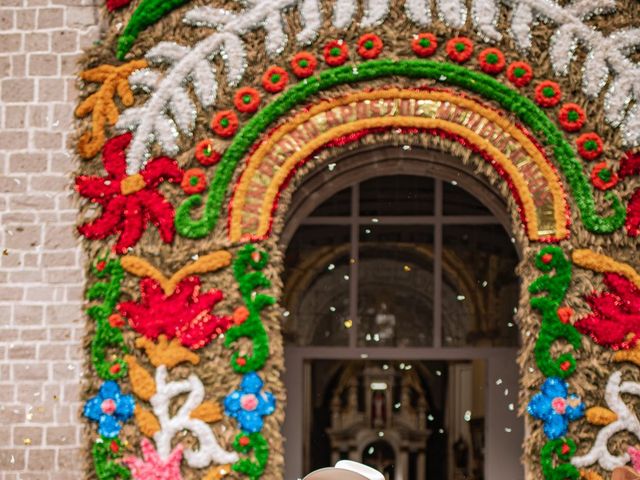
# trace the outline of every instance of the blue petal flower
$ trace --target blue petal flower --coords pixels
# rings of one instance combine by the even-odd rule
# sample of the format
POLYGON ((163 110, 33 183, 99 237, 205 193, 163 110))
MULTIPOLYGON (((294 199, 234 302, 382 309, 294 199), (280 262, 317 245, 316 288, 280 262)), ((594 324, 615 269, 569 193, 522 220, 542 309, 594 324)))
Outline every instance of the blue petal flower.
POLYGON ((552 412, 551 402, 550 398, 541 393, 537 393, 531 400, 527 408, 528 412, 534 417, 539 419, 543 419, 552 412))
POLYGON ((94 421, 99 421, 101 416, 104 415, 102 411, 101 406, 103 399, 99 396, 94 397, 87 401, 84 407, 84 415, 88 418, 94 421))
POLYGON ((257 433, 263 428, 263 416, 272 414, 275 410, 276 404, 275 397, 269 392, 261 392, 263 385, 263 381, 254 371, 244 376, 239 389, 229 394, 224 400, 225 414, 237 420, 242 430, 251 433, 257 433))
POLYGON ((251 372, 245 375, 240 386, 243 393, 251 393, 256 394, 262 389, 263 383, 259 375, 254 372, 251 372))
POLYGON ((549 377, 544 383, 541 388, 542 393, 546 396, 553 398, 559 397, 566 398, 567 396, 567 383, 563 380, 557 377, 549 377))
POLYGON ((556 377, 550 377, 544 383, 541 388, 541 393, 536 394, 531 400, 527 408, 528 412, 534 417, 544 422, 544 431, 549 439, 556 439, 562 437, 567 433, 569 422, 577 420, 584 415, 585 406, 575 394, 568 395, 568 385, 564 380, 556 377))
POLYGON ((100 388, 99 392, 99 396, 103 399, 116 399, 116 397, 120 395, 120 389, 117 383, 113 381, 106 381, 100 388))
POLYGON ((134 412, 135 408, 135 403, 133 397, 130 395, 121 395, 117 402, 116 409, 114 413, 117 418, 121 421, 126 421, 131 418, 134 412))
POLYGON ((562 415, 556 414, 554 413, 545 420, 544 427, 544 431, 548 438, 552 440, 559 438, 565 435, 567 431, 568 427, 568 420, 562 415))
POLYGON ((117 436, 121 429, 121 425, 116 418, 110 415, 105 414, 100 418, 99 423, 99 434, 108 438, 113 438, 117 436))

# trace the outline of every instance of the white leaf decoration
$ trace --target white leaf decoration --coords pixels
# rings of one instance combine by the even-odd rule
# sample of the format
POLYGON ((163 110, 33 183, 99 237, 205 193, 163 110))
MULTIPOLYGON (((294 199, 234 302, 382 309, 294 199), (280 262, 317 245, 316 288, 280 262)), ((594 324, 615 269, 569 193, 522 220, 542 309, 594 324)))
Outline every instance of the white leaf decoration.
POLYGON ((430 0, 406 0, 405 7, 406 12, 408 17, 415 23, 421 26, 428 26, 432 23, 430 0))
MULTIPOLYGON (((305 44, 316 39, 324 21, 320 0, 243 0, 246 10, 234 12, 208 6, 196 7, 185 13, 184 22, 197 27, 212 28, 217 30, 190 48, 171 42, 162 42, 148 52, 146 58, 152 63, 166 63, 170 67, 164 73, 154 73, 148 68, 129 77, 132 87, 152 92, 143 107, 136 107, 135 114, 122 114, 116 128, 133 131, 134 137, 127 152, 127 173, 136 173, 143 167, 153 143, 158 143, 165 153, 177 152, 177 129, 186 135, 190 135, 197 106, 187 97, 187 84, 192 83, 199 104, 205 108, 213 107, 217 97, 218 85, 215 61, 221 57, 224 63, 227 83, 233 87, 239 83, 245 72, 247 46, 241 36, 258 28, 266 31, 265 51, 270 56, 277 56, 284 48, 288 40, 282 16, 288 8, 297 7, 304 27, 296 36, 298 42, 305 44)), ((628 147, 640 144, 640 108, 634 105, 640 101, 640 78, 638 66, 627 55, 640 45, 640 28, 615 32, 608 37, 585 22, 589 18, 615 8, 615 0, 578 0, 562 6, 555 0, 471 0, 471 14, 476 31, 488 40, 499 40, 502 34, 496 29, 502 3, 511 9, 511 33, 517 46, 525 51, 531 48, 531 29, 541 19, 557 27, 550 44, 550 59, 555 72, 561 75, 567 74, 571 62, 576 61, 575 48, 584 48, 587 54, 582 81, 582 89, 590 97, 599 97, 608 81, 605 105, 605 117, 614 127, 618 125, 628 147)), ((447 26, 456 29, 464 28, 468 14, 466 0, 435 0, 437 14, 447 26)), ((364 13, 359 23, 367 29, 382 22, 389 16, 390 0, 362 0, 364 13)), ((354 21, 358 3, 354 0, 336 0, 333 6, 333 25, 339 29, 347 29, 354 21)), ((405 0, 405 10, 410 20, 422 27, 432 22, 431 0, 405 0)))
POLYGON ((215 102, 218 85, 214 71, 207 63, 197 64, 190 75, 194 86, 194 90, 202 106, 206 108, 211 107, 215 102))
POLYGON ((189 52, 189 48, 179 45, 174 42, 161 42, 150 50, 145 56, 146 59, 153 63, 165 63, 172 64, 177 62, 185 56, 189 52))
POLYGON ((320 5, 318 0, 301 0, 300 7, 300 14, 305 28, 297 34, 297 41, 301 44, 305 45, 315 41, 322 26, 322 14, 320 5))
POLYGON ((334 13, 333 24, 336 28, 343 29, 347 28, 352 22, 356 9, 356 0, 336 0, 334 8, 334 13))
POLYGON ((608 451, 608 440, 619 432, 628 431, 640 439, 640 423, 635 413, 626 405, 621 396, 623 394, 640 396, 640 384, 628 381, 622 383, 622 372, 618 371, 611 374, 605 390, 605 400, 607 405, 617 416, 616 420, 602 428, 598 433, 592 449, 585 455, 572 457, 571 463, 578 468, 588 467, 597 462, 603 469, 611 471, 615 468, 623 466, 629 462, 630 458, 626 452, 619 456, 613 455, 608 451))
POLYGON ((464 0, 436 0, 436 2, 439 12, 440 17, 445 24, 453 28, 459 29, 465 26, 467 14, 467 9, 464 0))
POLYGON ((498 19, 499 7, 497 0, 474 0, 472 6, 472 16, 477 30, 485 37, 491 40, 498 41, 502 38, 501 33, 497 30, 496 25, 498 19))
POLYGON ((532 9, 526 3, 517 3, 514 8, 511 21, 511 31, 512 35, 521 49, 528 50, 531 46, 531 27, 534 18, 532 9))
POLYGON ((565 76, 568 72, 568 68, 575 55, 575 50, 577 46, 576 27, 574 24, 567 24, 558 28, 551 38, 550 43, 550 56, 552 65, 556 74, 565 76))
POLYGON ((384 21, 388 14, 390 9, 389 0, 368 0, 368 4, 360 25, 366 28, 375 26, 384 21))
POLYGON ((234 463, 238 460, 238 455, 234 452, 227 452, 219 444, 211 428, 202 420, 191 418, 190 413, 203 403, 205 392, 202 382, 195 374, 191 374, 186 380, 167 382, 167 371, 166 366, 162 365, 157 368, 155 377, 157 392, 150 400, 154 412, 160 423, 160 429, 154 436, 160 458, 166 458, 170 455, 172 439, 182 431, 189 431, 198 441, 198 450, 186 449, 183 453, 188 465, 194 468, 205 468, 213 463, 220 465, 234 463), (186 399, 175 415, 171 416, 170 411, 171 400, 186 394, 186 399))

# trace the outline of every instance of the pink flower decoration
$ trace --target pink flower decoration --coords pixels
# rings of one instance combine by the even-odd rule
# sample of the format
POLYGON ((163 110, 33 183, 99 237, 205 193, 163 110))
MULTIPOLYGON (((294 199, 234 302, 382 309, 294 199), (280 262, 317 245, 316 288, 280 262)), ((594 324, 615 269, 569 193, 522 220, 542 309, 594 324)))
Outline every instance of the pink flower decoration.
POLYGON ((253 394, 247 394, 243 395, 240 401, 241 405, 243 409, 249 411, 253 411, 257 408, 258 404, 258 400, 256 396, 253 394))
POLYGON ((102 412, 108 415, 110 415, 114 413, 116 409, 116 405, 113 399, 107 399, 102 402, 101 407, 102 412))
POLYGON ((561 415, 564 415, 566 411, 567 403, 565 399, 561 397, 557 397, 553 399, 552 403, 552 407, 555 412, 561 415))
POLYGON ((147 438, 142 438, 141 444, 143 460, 132 456, 123 458, 123 463, 130 469, 134 480, 182 480, 180 469, 180 464, 182 459, 183 449, 182 445, 178 445, 165 460, 161 459, 153 445, 147 438))
POLYGON ((633 468, 637 471, 635 472, 640 472, 640 449, 635 448, 633 447, 629 447, 628 450, 628 454, 630 455, 633 468))

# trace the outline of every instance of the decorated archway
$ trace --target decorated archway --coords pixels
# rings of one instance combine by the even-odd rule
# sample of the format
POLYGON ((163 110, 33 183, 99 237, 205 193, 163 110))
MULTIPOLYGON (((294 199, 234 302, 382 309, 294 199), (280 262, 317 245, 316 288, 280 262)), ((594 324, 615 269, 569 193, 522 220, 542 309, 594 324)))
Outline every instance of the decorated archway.
POLYGON ((497 189, 511 213, 513 235, 523 258, 518 273, 524 286, 515 318, 521 334, 519 411, 527 418, 528 431, 523 448, 526 479, 610 478, 614 469, 640 469, 640 423, 633 409, 640 391, 637 335, 640 331, 640 268, 635 257, 640 221, 640 195, 637 189, 640 77, 633 50, 640 42, 634 23, 635 3, 586 1, 562 6, 554 2, 438 1, 433 13, 429 2, 283 0, 247 1, 233 9, 224 3, 140 1, 108 2, 110 7, 125 7, 108 18, 114 32, 88 52, 83 78, 84 95, 76 111, 81 131, 76 149, 83 159, 75 186, 83 202, 78 225, 89 256, 86 297, 90 337, 86 416, 90 421, 93 467, 98 478, 149 478, 150 472, 169 478, 283 478, 282 425, 287 412, 280 309, 282 253, 278 243, 292 194, 316 168, 334 168, 340 152, 365 144, 398 144, 444 152, 443 162, 465 165, 497 189), (616 6, 618 12, 606 14, 600 8, 616 6))

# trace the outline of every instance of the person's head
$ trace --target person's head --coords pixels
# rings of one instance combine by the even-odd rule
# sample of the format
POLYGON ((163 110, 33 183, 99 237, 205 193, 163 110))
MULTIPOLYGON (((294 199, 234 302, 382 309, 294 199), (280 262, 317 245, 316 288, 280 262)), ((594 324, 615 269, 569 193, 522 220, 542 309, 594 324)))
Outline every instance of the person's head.
POLYGON ((324 468, 313 472, 306 476, 303 480, 385 480, 383 475, 375 469, 353 461, 345 460, 341 460, 333 467, 324 468))

